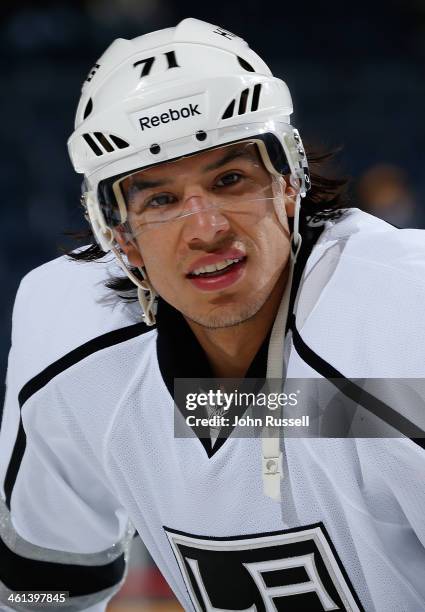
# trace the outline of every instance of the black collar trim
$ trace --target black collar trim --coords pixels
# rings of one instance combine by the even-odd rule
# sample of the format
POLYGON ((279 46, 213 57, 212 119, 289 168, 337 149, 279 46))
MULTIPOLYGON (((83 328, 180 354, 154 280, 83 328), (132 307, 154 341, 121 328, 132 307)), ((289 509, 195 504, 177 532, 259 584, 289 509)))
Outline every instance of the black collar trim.
MULTIPOLYGON (((176 310, 163 300, 159 298, 157 318, 158 333, 157 340, 157 352, 160 371, 165 384, 171 397, 174 398, 175 394, 174 384, 176 378, 191 379, 214 379, 214 374, 204 351, 181 313, 176 310)), ((253 360, 245 376, 246 379, 264 379, 266 375, 268 350, 270 334, 268 334, 253 360)), ((218 438, 213 447, 209 435, 209 429, 205 427, 192 428, 210 458, 221 448, 233 429, 229 426, 221 430, 218 438)), ((194 416, 205 417, 203 409, 193 411, 194 416)), ((237 413, 239 417, 244 413, 231 409, 232 416, 237 413)), ((176 405, 182 414, 186 416, 181 408, 176 405)))

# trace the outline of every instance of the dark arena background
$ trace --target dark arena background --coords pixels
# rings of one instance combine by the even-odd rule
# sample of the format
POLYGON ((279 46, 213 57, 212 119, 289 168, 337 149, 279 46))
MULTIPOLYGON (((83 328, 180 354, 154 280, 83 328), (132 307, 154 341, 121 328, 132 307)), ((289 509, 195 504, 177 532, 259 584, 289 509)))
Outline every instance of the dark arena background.
MULTIPOLYGON (((1 217, 0 264, 1 283, 0 356, 1 376, 5 379, 10 337, 13 300, 21 278, 31 269, 55 257, 73 244, 65 233, 85 228, 79 201, 81 177, 74 175, 66 150, 66 141, 71 132, 81 85, 91 66, 115 37, 131 38, 147 32, 174 25, 183 18, 192 16, 217 24, 245 38, 270 66, 275 75, 287 81, 296 107, 293 120, 305 141, 328 147, 342 147, 332 170, 352 177, 351 197, 358 206, 398 226, 425 228, 425 175, 424 171, 425 125, 423 114, 425 106, 425 3, 421 0, 329 2, 262 2, 247 0, 203 2, 192 0, 60 0, 23 2, 3 0, 0 7, 1 83, 0 153, 1 217)), ((135 546, 126 587, 108 608, 109 612, 171 610, 180 609, 139 541, 135 546)))

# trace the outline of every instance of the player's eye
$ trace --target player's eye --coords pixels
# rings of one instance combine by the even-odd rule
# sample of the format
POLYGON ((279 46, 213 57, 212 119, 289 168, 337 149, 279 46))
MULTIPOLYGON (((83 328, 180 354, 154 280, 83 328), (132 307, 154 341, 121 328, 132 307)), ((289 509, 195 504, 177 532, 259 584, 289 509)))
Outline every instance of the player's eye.
POLYGON ((144 202, 143 206, 143 210, 148 209, 165 207, 171 205, 177 202, 176 197, 171 194, 157 194, 154 196, 150 197, 144 202))
POLYGON ((234 185, 240 182, 243 178, 241 173, 237 172, 228 172, 220 177, 216 182, 215 185, 216 186, 220 188, 234 185))

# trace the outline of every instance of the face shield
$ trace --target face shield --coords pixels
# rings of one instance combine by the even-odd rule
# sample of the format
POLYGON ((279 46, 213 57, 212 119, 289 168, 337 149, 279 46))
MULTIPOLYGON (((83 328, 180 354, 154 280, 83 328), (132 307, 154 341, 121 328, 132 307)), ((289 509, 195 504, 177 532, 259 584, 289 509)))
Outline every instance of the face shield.
POLYGON ((159 230, 163 231, 184 222, 189 217, 196 214, 207 214, 214 217, 218 212, 245 224, 254 224, 271 211, 278 210, 282 213, 284 205, 283 192, 284 182, 282 176, 270 172, 264 164, 258 142, 249 140, 213 148, 207 151, 133 172, 118 178, 112 182, 111 187, 116 204, 116 219, 120 221, 115 228, 128 241, 143 235, 147 232, 159 230))

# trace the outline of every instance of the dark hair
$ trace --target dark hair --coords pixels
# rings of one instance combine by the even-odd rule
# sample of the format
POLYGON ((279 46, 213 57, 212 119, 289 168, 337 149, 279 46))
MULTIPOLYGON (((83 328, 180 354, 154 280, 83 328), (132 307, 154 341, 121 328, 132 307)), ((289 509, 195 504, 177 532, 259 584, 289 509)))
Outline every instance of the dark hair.
MULTIPOLYGON (((307 222, 317 222, 339 218, 345 209, 353 207, 348 195, 348 186, 351 180, 347 177, 338 178, 325 176, 324 171, 340 149, 322 150, 306 147, 307 157, 309 161, 311 187, 306 197, 302 200, 300 225, 307 222)), ((68 234, 77 241, 86 243, 90 242, 89 246, 82 250, 68 252, 67 256, 75 261, 84 262, 93 262, 104 257, 105 253, 95 241, 92 231, 88 229, 77 233, 73 232, 68 234)), ((136 299, 134 284, 125 275, 109 279, 105 286, 118 292, 123 299, 128 300, 136 299)), ((134 274, 141 279, 141 275, 137 269, 132 269, 134 274)))

